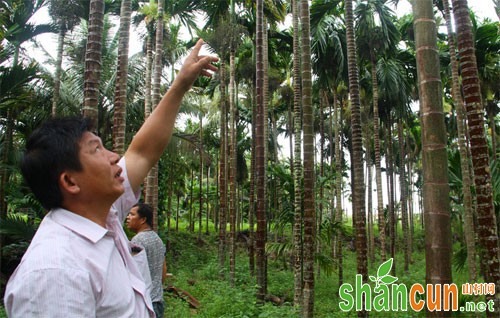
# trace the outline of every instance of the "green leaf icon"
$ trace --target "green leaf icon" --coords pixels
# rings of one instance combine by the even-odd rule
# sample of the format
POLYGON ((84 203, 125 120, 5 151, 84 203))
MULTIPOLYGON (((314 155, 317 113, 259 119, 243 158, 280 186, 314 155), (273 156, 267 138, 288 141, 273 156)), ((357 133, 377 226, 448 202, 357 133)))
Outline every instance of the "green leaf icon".
POLYGON ((388 275, 390 273, 392 266, 393 262, 393 258, 390 258, 385 262, 380 265, 377 272, 377 276, 380 278, 381 278, 388 275))
POLYGON ((385 276, 380 279, 381 283, 385 284, 386 285, 392 284, 393 283, 397 281, 398 279, 399 278, 389 275, 387 275, 385 276))
POLYGON ((374 282, 378 281, 377 280, 377 278, 373 276, 369 276, 369 279, 374 282))

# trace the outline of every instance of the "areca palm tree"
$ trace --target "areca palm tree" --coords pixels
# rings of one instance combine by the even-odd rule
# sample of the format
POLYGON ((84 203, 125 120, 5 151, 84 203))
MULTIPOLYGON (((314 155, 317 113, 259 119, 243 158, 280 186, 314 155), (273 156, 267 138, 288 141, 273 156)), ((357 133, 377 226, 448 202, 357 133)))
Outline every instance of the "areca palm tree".
POLYGON ((85 56, 85 67, 84 94, 83 107, 82 111, 84 116, 89 117, 92 121, 94 127, 98 128, 98 114, 99 92, 99 88, 102 69, 101 61, 102 53, 102 36, 104 25, 104 0, 90 0, 90 5, 88 35, 85 56))
POLYGON ((301 182, 302 178, 301 147, 301 134, 302 128, 300 100, 300 70, 299 39, 299 8, 298 4, 299 0, 292 0, 293 12, 293 83, 294 101, 293 105, 294 121, 294 152, 293 169, 294 191, 294 219, 293 234, 294 256, 294 306, 300 306, 302 302, 303 279, 302 270, 302 257, 303 253, 302 236, 302 195, 301 190, 302 186, 301 182))
POLYGON ((264 94, 264 86, 263 43, 264 35, 263 37, 264 28, 263 19, 264 5, 263 0, 257 0, 256 3, 256 108, 256 131, 255 135, 256 143, 256 217, 257 221, 256 240, 256 262, 257 284, 259 286, 257 292, 257 301, 263 304, 267 288, 266 283, 267 279, 266 274, 266 261, 265 246, 267 229, 265 213, 266 200, 265 189, 265 149, 264 94))
POLYGON ((67 32, 72 30, 79 21, 82 10, 81 2, 77 0, 70 1, 62 0, 51 0, 49 3, 49 12, 58 25, 59 30, 58 39, 57 54, 56 67, 54 81, 54 89, 52 105, 52 116, 56 116, 57 112, 57 107, 59 100, 60 80, 62 69, 62 63, 65 37, 67 32))
POLYGON ((464 104, 460 89, 459 69, 454 34, 452 30, 452 24, 450 12, 449 0, 443 0, 444 16, 447 24, 448 42, 450 53, 452 80, 452 93, 455 106, 457 121, 458 144, 460 155, 460 161, 462 176, 462 182, 464 209, 464 231, 467 249, 467 258, 469 278, 470 281, 477 281, 476 266, 476 259, 475 236, 474 223, 473 219, 474 215, 473 203, 471 189, 471 185, 469 161, 469 157, 467 149, 465 113, 464 104))
POLYGON ((303 127, 303 140, 304 162, 303 166, 304 186, 304 273, 303 281, 304 281, 303 293, 302 312, 303 317, 312 317, 314 313, 314 259, 315 245, 316 225, 314 183, 314 144, 313 121, 312 94, 312 77, 311 56, 310 33, 310 22, 309 5, 307 0, 300 1, 300 12, 301 34, 300 40, 301 48, 301 68, 303 127))
MULTIPOLYGON (((351 98, 351 118, 352 140, 352 152, 353 172, 352 179, 354 187, 353 198, 353 214, 356 219, 355 229, 356 237, 357 265, 357 273, 363 275, 363 280, 367 280, 367 259, 366 254, 367 248, 365 218, 365 189, 364 185, 362 139, 360 108, 359 85, 359 72, 357 67, 356 46, 354 35, 353 4, 353 0, 345 0, 345 13, 347 40, 347 53, 349 81, 349 91, 351 98)), ((357 316, 362 317, 368 316, 366 311, 359 311, 357 316)))
MULTIPOLYGON (((452 0, 453 8, 457 31, 457 44, 460 57, 465 104, 469 126, 470 146, 473 153, 472 160, 477 197, 477 228, 480 245, 482 249, 482 261, 485 268, 485 281, 491 282, 496 285, 496 294, 500 293, 500 250, 497 226, 492 197, 490 168, 489 170, 488 149, 484 128, 484 108, 482 103, 476 56, 474 50, 468 6, 466 0, 452 0)), ((496 297, 495 312, 488 311, 488 317, 498 316, 500 298, 496 297)))
MULTIPOLYGON (((379 104, 384 111, 393 112, 397 118, 398 130, 399 156, 399 167, 401 198, 401 217, 402 221, 405 257, 405 271, 407 271, 411 258, 411 234, 409 230, 410 226, 409 221, 406 196, 407 190, 405 173, 404 146, 405 140, 403 132, 403 125, 405 125, 411 111, 409 108, 410 100, 414 86, 413 87, 408 79, 413 77, 411 64, 401 60, 404 56, 401 52, 397 51, 389 56, 380 58, 377 64, 377 75, 380 89, 379 104)), ((392 268, 396 267, 395 261, 392 268)))
MULTIPOLYGON (((437 29, 433 12, 432 0, 413 1, 414 25, 416 42, 417 62, 421 116, 422 136, 422 151, 424 187, 423 191, 426 239, 426 279, 428 284, 448 284, 452 282, 451 271, 451 250, 452 246, 449 205, 449 191, 447 171, 446 134, 445 130, 440 77, 439 72, 439 60, 437 48, 437 29)), ((451 312, 434 312, 428 312, 428 317, 451 317, 451 312)))
POLYGON ((122 156, 125 146, 126 107, 127 94, 128 63, 129 41, 130 29, 131 7, 131 0, 122 0, 121 7, 120 18, 118 54, 117 73, 115 87, 115 95, 113 135, 113 150, 122 156))
MULTIPOLYGON (((374 140, 375 162, 377 193, 377 205, 379 229, 385 228, 385 220, 383 207, 381 167, 381 158, 379 128, 380 123, 378 102, 377 61, 379 56, 383 55, 389 50, 393 49, 399 40, 398 30, 394 24, 394 15, 391 9, 387 5, 386 0, 369 0, 365 2, 360 2, 356 8, 357 26, 357 39, 360 47, 361 57, 370 61, 371 67, 372 92, 373 100, 373 136, 374 140)), ((385 261, 386 257, 385 248, 385 231, 381 230, 379 232, 381 260, 385 261)))

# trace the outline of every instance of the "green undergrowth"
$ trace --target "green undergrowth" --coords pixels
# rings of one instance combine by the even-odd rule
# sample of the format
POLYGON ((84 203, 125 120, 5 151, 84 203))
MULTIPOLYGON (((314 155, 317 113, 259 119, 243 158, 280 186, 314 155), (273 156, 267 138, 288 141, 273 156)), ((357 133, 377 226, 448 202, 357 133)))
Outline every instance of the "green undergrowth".
MULTIPOLYGON (((203 235, 200 241, 197 234, 171 232, 168 236, 171 247, 168 258, 170 271, 175 276, 168 283, 186 291, 199 300, 201 306, 197 309, 190 308, 186 301, 175 297, 169 293, 165 293, 166 305, 165 317, 301 317, 298 309, 293 306, 293 273, 288 259, 269 257, 268 262, 268 294, 278 297, 283 303, 278 306, 269 301, 259 307, 256 303, 256 279, 249 274, 248 257, 243 245, 238 243, 234 288, 229 285, 229 264, 227 259, 223 279, 220 274, 217 257, 217 242, 214 234, 203 235)), ((357 317, 357 311, 343 312, 339 309, 340 299, 338 295, 339 288, 338 273, 335 269, 329 276, 323 272, 315 273, 315 317, 357 317)), ((425 286, 425 257, 422 244, 412 255, 412 261, 408 273, 403 270, 404 259, 402 254, 396 256, 395 265, 399 284, 404 284, 410 288, 415 282, 425 286)), ((344 253, 343 271, 344 283, 354 283, 357 272, 355 251, 346 249, 344 253)), ((410 309, 405 312, 370 312, 370 317, 397 317, 414 318, 425 317, 425 311, 415 312, 410 309)), ((459 286, 467 281, 467 270, 460 272, 453 271, 453 281, 459 286)), ((381 261, 377 255, 375 261, 369 263, 368 275, 376 275, 381 261)), ((453 317, 474 317, 470 314, 453 313, 453 317)), ((460 296, 460 302, 467 300, 460 296)))

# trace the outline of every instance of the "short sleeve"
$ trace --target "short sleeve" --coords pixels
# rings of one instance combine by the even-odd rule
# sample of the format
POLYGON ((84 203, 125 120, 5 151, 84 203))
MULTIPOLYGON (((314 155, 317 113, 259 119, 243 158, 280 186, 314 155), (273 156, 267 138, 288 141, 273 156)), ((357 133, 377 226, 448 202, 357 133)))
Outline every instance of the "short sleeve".
POLYGON ((12 288, 7 288, 5 299, 5 305, 8 317, 52 317, 56 318, 77 317, 95 317, 96 313, 96 301, 88 273, 81 271, 58 269, 45 269, 43 270, 32 271, 17 277, 17 283, 8 285, 12 288))

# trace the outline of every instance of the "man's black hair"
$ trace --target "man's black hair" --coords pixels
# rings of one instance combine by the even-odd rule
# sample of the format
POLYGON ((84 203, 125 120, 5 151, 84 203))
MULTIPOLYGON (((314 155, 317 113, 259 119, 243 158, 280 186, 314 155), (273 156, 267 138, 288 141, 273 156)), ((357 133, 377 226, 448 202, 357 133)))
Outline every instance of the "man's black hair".
POLYGON ((152 229, 153 225, 153 211, 152 207, 148 204, 144 203, 138 203, 134 205, 134 207, 136 206, 138 207, 137 212, 141 218, 146 218, 146 222, 152 229))
POLYGON ((44 208, 49 209, 61 207, 62 201, 62 193, 59 187, 59 177, 63 171, 69 170, 78 171, 82 170, 81 163, 79 157, 79 143, 85 132, 92 131, 91 119, 79 117, 67 117, 61 118, 51 119, 45 122, 32 133, 27 142, 25 152, 21 162, 21 171, 24 179, 44 208))

